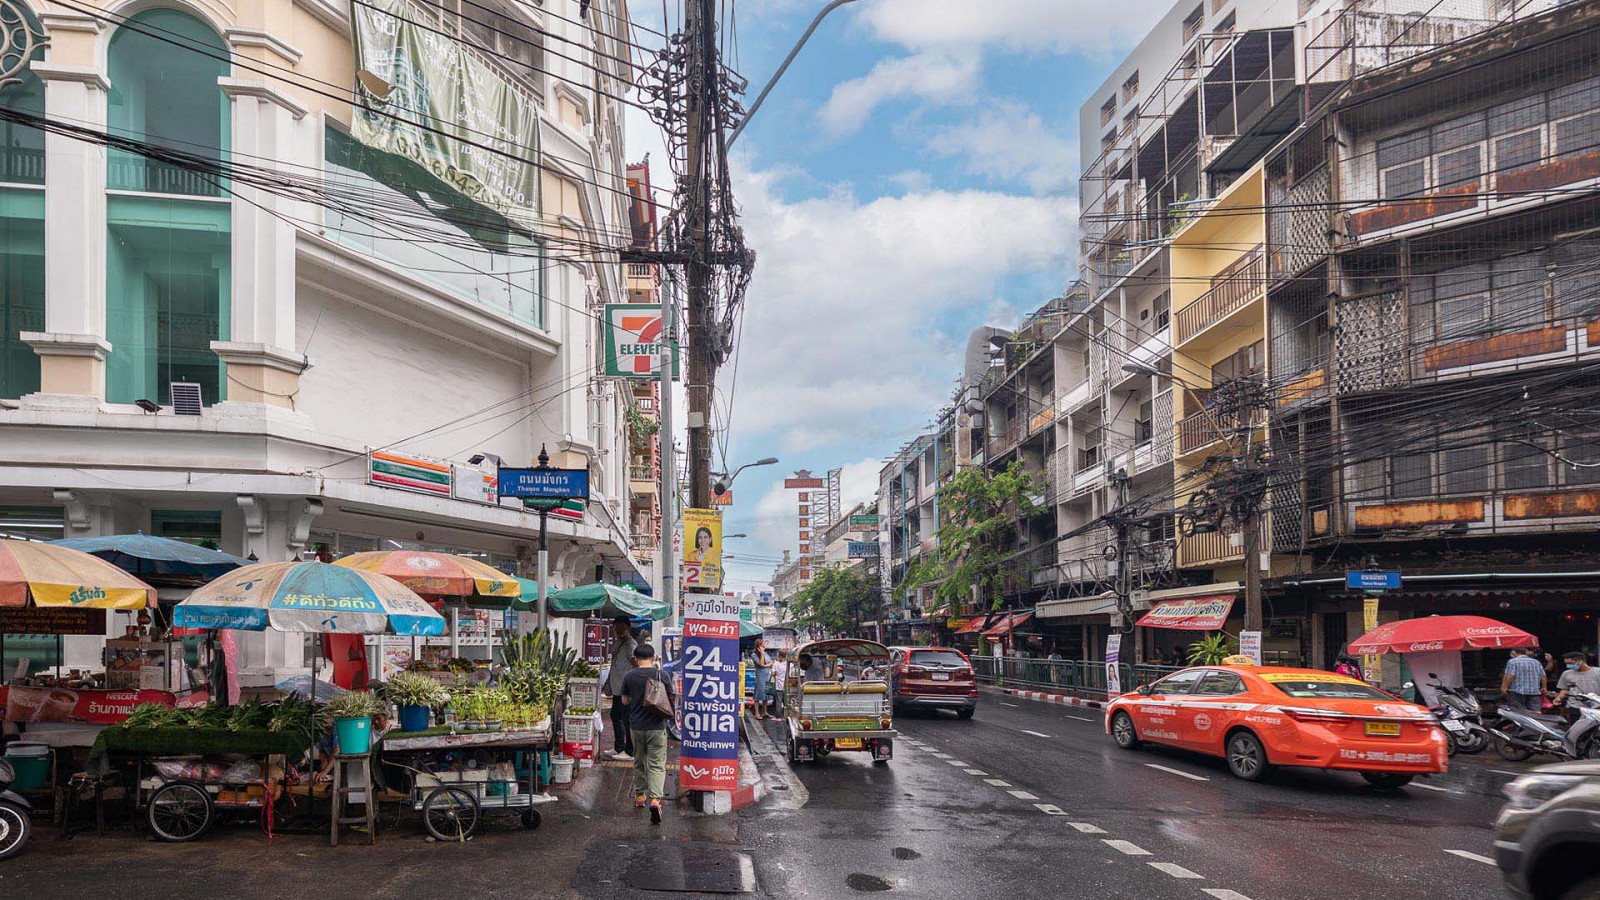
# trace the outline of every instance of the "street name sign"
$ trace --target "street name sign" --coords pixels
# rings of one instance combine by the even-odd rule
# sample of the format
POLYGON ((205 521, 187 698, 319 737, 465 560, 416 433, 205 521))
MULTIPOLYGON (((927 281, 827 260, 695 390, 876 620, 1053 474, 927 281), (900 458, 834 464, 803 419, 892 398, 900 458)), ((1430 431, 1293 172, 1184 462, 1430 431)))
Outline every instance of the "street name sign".
POLYGON ((587 500, 589 495, 589 471, 584 469, 532 468, 499 468, 498 473, 498 494, 503 497, 513 497, 537 500, 587 500))
POLYGON ((1346 571, 1347 588, 1354 590, 1397 590, 1401 588, 1401 574, 1397 571, 1346 571))

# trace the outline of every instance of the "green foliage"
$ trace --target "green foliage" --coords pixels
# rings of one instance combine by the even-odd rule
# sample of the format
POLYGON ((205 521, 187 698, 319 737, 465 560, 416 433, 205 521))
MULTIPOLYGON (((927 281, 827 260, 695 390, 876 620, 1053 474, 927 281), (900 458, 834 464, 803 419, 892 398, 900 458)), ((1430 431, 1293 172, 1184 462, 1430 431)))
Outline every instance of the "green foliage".
POLYGON ((789 611, 792 620, 798 625, 808 627, 824 634, 840 633, 853 623, 871 617, 868 605, 875 597, 875 583, 860 567, 841 568, 824 568, 817 571, 812 581, 800 589, 791 601, 789 611))
POLYGON ((1188 661, 1190 665, 1215 665, 1221 663, 1223 659, 1238 652, 1238 644, 1225 634, 1220 632, 1206 635, 1198 641, 1191 644, 1188 649, 1188 661))
POLYGON ((644 414, 637 404, 631 403, 626 408, 626 424, 631 454, 638 455, 646 453, 651 448, 651 440, 660 430, 659 421, 644 414))
POLYGON ((1023 470, 1019 461, 999 473, 979 466, 961 470, 937 493, 943 520, 938 531, 938 564, 914 566, 900 587, 904 591, 937 581, 936 596, 956 608, 975 594, 990 609, 998 608, 1002 599, 1000 583, 1003 572, 1002 562, 1013 554, 1021 523, 1045 510, 1030 498, 1043 493, 1043 485, 1023 470))
POLYGON ((326 706, 327 715, 333 718, 369 718, 383 712, 383 703, 368 691, 348 691, 329 700, 326 706))
POLYGON ((502 684, 517 703, 553 708, 580 661, 577 651, 569 646, 564 636, 554 636, 548 631, 538 631, 508 642, 502 651, 507 670, 502 677, 502 684))
POLYGON ((448 695, 443 685, 436 679, 426 675, 404 671, 400 671, 391 676, 387 684, 387 697, 398 706, 420 706, 434 708, 442 705, 446 700, 448 695))

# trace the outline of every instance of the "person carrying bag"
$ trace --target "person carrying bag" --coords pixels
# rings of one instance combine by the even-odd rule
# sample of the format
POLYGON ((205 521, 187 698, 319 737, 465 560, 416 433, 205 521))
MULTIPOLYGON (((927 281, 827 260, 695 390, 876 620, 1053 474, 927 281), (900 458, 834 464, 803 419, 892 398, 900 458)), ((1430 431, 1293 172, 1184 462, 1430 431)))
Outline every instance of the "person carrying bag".
POLYGON ((653 646, 641 642, 633 652, 634 667, 623 679, 621 701, 628 708, 628 723, 634 750, 634 774, 633 783, 637 808, 649 807, 652 824, 660 824, 664 789, 668 738, 667 727, 673 721, 675 700, 670 678, 661 670, 653 646))

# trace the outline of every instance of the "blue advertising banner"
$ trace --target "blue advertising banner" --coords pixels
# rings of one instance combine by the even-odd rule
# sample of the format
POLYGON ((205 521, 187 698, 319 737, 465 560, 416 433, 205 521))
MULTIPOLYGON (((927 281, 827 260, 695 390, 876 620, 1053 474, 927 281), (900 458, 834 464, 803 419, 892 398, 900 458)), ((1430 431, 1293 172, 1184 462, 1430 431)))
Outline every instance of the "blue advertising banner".
POLYGON ((499 468, 498 473, 498 495, 504 497, 511 497, 558 500, 587 500, 589 493, 589 471, 584 469, 499 468))
POLYGON ((732 792, 738 786, 738 720, 741 710, 739 675, 739 627, 740 605, 736 599, 718 595, 689 593, 684 596, 684 640, 680 671, 682 678, 681 725, 682 740, 678 783, 683 789, 732 792))

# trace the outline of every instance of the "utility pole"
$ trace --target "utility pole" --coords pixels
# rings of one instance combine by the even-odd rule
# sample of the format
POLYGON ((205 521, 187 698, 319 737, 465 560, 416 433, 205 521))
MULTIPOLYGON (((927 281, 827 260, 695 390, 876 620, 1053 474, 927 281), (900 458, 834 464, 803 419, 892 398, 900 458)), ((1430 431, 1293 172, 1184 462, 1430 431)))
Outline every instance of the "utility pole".
POLYGON ((675 301, 671 290, 662 286, 660 303, 662 320, 661 353, 658 376, 659 392, 659 416, 660 478, 659 497, 661 517, 659 564, 661 575, 662 596, 669 603, 671 628, 681 628, 681 603, 677 587, 676 563, 673 544, 676 532, 678 491, 675 453, 674 406, 672 393, 673 363, 680 342, 675 317, 675 301))
MULTIPOLYGON (((1115 558, 1111 563, 1117 567, 1113 579, 1113 587, 1116 597, 1118 612, 1123 619, 1122 628, 1124 632, 1132 632, 1132 576, 1130 562, 1131 542, 1130 538, 1131 520, 1124 514, 1116 518, 1116 543, 1115 558)), ((1125 510, 1129 502, 1129 487, 1131 480, 1125 469, 1117 469, 1109 474, 1117 495, 1117 510, 1125 510)), ((1142 653, 1136 641, 1135 650, 1135 663, 1142 662, 1142 653)))
POLYGON ((684 213, 685 267, 687 286, 688 351, 687 380, 688 420, 688 460, 691 507, 706 508, 711 506, 710 478, 712 439, 710 416, 716 366, 717 340, 711 282, 709 230, 710 206, 710 153, 717 126, 712 105, 718 75, 714 0, 688 0, 685 10, 685 28, 688 38, 686 103, 686 181, 684 213))

